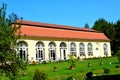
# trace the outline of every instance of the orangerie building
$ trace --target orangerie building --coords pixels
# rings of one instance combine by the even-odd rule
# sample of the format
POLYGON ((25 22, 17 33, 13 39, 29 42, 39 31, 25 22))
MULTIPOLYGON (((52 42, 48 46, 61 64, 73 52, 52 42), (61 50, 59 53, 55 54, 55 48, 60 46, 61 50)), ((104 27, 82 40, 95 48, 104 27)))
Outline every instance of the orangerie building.
POLYGON ((77 59, 79 56, 79 59, 89 58, 98 57, 102 57, 111 56, 110 44, 110 40, 103 34, 105 33, 98 32, 98 31, 86 28, 80 28, 76 27, 68 26, 54 24, 42 23, 38 22, 24 21, 24 19, 21 23, 21 21, 18 21, 16 22, 21 24, 20 33, 21 31, 21 37, 19 41, 18 39, 18 47, 17 49, 20 56, 25 61, 29 61, 33 60, 37 62, 48 61, 52 61, 65 60, 69 59, 68 55, 71 54, 75 56, 77 59))

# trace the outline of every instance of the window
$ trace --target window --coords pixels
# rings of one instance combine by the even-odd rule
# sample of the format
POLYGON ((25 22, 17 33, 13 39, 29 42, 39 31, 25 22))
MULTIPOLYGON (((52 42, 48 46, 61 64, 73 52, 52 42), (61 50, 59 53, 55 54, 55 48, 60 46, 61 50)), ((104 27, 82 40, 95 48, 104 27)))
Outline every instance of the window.
POLYGON ((85 47, 83 43, 80 43, 79 48, 80 52, 80 56, 85 56, 85 47))
POLYGON ((18 51, 19 57, 25 61, 29 60, 28 59, 28 54, 27 56, 28 50, 26 42, 22 41, 21 40, 18 44, 18 51))
POLYGON ((44 44, 42 42, 38 42, 36 45, 36 61, 39 62, 43 61, 44 59, 44 44))
POLYGON ((91 42, 90 44, 89 42, 87 48, 88 46, 88 56, 93 56, 93 51, 91 42))
POLYGON ((56 46, 54 42, 50 42, 49 45, 49 57, 51 61, 57 60, 56 59, 56 46))
POLYGON ((105 55, 109 54, 108 53, 108 47, 106 43, 105 42, 103 46, 104 54, 105 55))
POLYGON ((70 46, 70 53, 75 56, 76 56, 76 47, 75 43, 71 43, 70 46))

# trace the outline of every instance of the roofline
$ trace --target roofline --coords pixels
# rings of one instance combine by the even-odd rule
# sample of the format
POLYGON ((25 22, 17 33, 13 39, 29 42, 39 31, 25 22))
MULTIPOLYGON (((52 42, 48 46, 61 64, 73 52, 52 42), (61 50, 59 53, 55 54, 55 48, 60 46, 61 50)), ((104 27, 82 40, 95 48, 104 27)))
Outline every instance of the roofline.
POLYGON ((64 38, 51 37, 46 36, 42 37, 33 36, 29 36, 25 35, 27 36, 21 36, 21 38, 50 38, 61 39, 65 39, 69 41, 70 40, 85 40, 89 41, 87 40, 92 41, 105 41, 110 42, 110 39, 84 39, 80 38, 82 39, 74 38, 66 38, 62 37, 64 38))
MULTIPOLYGON (((62 29, 69 30, 82 31, 93 32, 102 33, 100 32, 92 29, 86 28, 81 28, 72 26, 68 26, 55 24, 44 23, 38 22, 28 21, 22 20, 18 20, 16 21, 17 23, 18 24, 31 26, 42 27, 51 28, 62 29)), ((13 22, 13 24, 14 24, 14 23, 13 22)))

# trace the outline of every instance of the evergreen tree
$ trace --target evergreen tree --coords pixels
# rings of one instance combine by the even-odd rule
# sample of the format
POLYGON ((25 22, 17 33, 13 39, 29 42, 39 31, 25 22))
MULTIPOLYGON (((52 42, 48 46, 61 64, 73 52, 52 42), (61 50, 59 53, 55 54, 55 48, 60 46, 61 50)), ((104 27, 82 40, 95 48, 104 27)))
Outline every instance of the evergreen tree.
POLYGON ((85 28, 90 28, 88 24, 86 23, 84 27, 85 28))
POLYGON ((20 25, 19 25, 15 22, 16 20, 15 21, 16 17, 14 16, 12 16, 13 18, 6 18, 6 4, 3 4, 1 8, 0 9, 0 76, 3 76, 3 74, 9 78, 11 80, 17 80, 18 74, 20 69, 25 69, 24 63, 23 60, 20 59, 17 53, 16 49, 17 41, 19 38, 19 32, 17 35, 17 31, 20 27, 20 25), (12 21, 14 19, 14 24, 13 26, 12 21))
POLYGON ((115 35, 113 40, 114 42, 114 49, 115 53, 119 51, 117 50, 120 50, 120 20, 119 20, 115 23, 114 28, 115 26, 115 35))

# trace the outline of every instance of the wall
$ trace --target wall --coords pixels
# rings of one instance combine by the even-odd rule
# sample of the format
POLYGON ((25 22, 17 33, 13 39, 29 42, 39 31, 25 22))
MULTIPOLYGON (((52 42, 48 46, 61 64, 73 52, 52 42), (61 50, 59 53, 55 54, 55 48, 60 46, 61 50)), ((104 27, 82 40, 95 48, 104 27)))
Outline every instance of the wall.
POLYGON ((29 62, 33 57, 33 60, 37 61, 36 60, 36 50, 35 46, 37 42, 43 42, 45 46, 44 45, 45 53, 45 59, 46 61, 49 60, 48 46, 50 42, 54 42, 56 45, 56 59, 59 60, 60 58, 60 43, 64 42, 67 46, 66 49, 67 47, 66 52, 66 56, 68 60, 68 54, 70 54, 70 45, 72 42, 76 44, 76 50, 77 54, 76 55, 77 57, 80 56, 79 53, 79 45, 80 43, 84 43, 85 47, 85 52, 86 56, 84 57, 80 57, 81 59, 84 58, 88 58, 92 57, 90 58, 97 57, 105 57, 103 49, 104 42, 105 43, 108 45, 108 56, 111 56, 110 42, 94 41, 77 40, 63 39, 62 40, 50 38, 46 39, 47 40, 40 38, 42 39, 21 39, 18 41, 25 41, 27 43, 28 47, 28 58, 29 62), (87 54, 88 50, 87 49, 87 44, 90 43, 93 45, 93 56, 88 56, 87 54), (98 48, 98 50, 95 49, 98 48))

